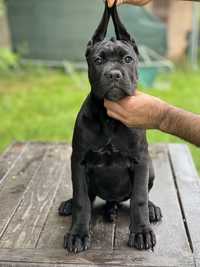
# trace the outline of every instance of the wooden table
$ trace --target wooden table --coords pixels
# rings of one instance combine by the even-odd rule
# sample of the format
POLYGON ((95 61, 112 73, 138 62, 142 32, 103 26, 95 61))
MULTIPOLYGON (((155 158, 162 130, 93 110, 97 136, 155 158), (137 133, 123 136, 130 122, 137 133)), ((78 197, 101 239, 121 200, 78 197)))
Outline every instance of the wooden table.
POLYGON ((156 172, 156 182, 150 198, 161 207, 164 216, 162 222, 153 226, 157 237, 157 245, 154 251, 141 252, 127 247, 128 229, 129 221, 128 202, 123 205, 117 219, 114 223, 105 223, 102 214, 102 201, 98 200, 95 206, 92 224, 92 247, 89 251, 74 255, 63 249, 63 237, 70 225, 71 217, 59 217, 57 210, 60 202, 71 197, 72 193, 70 174, 70 160, 71 148, 68 144, 57 143, 15 143, 0 158, 0 266, 40 266, 44 267, 51 266, 106 266, 196 266, 200 266, 200 190, 199 179, 187 146, 175 144, 165 145, 153 145, 150 149, 156 172))

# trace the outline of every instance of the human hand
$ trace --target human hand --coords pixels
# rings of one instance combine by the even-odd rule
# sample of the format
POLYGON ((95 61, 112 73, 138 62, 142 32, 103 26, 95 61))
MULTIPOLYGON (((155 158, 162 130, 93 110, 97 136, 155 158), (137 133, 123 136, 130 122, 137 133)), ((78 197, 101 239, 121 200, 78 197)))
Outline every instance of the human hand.
POLYGON ((159 129, 162 121, 168 109, 168 104, 161 100, 157 98, 140 92, 136 92, 135 96, 127 97, 117 102, 112 102, 105 99, 104 101, 104 105, 107 110, 107 114, 111 117, 120 121, 127 126, 130 127, 149 129, 159 129))
MULTIPOLYGON (((117 0, 117 5, 124 4, 129 4, 141 6, 146 4, 152 1, 150 0, 117 0)), ((116 0, 107 0, 109 8, 110 7, 112 7, 115 1, 116 0)))

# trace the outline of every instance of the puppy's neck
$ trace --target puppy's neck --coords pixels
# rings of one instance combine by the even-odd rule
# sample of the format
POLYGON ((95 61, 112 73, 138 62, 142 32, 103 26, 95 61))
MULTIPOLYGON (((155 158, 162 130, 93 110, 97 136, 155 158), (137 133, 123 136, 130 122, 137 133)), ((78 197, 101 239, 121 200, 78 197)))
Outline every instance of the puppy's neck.
POLYGON ((113 128, 113 125, 118 124, 119 124, 119 122, 109 117, 107 114, 106 108, 104 106, 104 99, 98 99, 91 91, 90 94, 90 108, 93 115, 99 122, 101 125, 108 126, 112 128, 113 128))
POLYGON ((104 99, 100 99, 91 91, 89 95, 91 104, 92 106, 92 110, 96 112, 100 111, 105 110, 104 105, 104 99))

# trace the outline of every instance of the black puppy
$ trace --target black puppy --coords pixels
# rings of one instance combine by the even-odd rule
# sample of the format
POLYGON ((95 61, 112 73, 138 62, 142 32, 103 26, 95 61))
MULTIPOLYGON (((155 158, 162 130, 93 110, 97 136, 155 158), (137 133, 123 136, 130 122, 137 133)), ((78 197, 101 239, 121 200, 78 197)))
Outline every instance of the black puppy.
POLYGON ((103 104, 104 98, 114 101, 118 101, 126 96, 134 95, 137 83, 137 78, 138 50, 134 40, 130 36, 120 21, 117 12, 116 6, 110 9, 106 5, 103 17, 92 39, 89 43, 87 49, 86 54, 89 70, 89 78, 91 86, 91 92, 83 104, 77 118, 75 126, 72 145, 73 149, 71 160, 73 191, 73 199, 61 203, 59 210, 60 215, 66 215, 72 212, 72 223, 70 231, 64 238, 64 247, 70 251, 77 252, 90 248, 90 231, 91 211, 92 203, 97 195, 107 201, 106 209, 111 221, 118 204, 123 201, 130 199, 130 231, 128 245, 139 249, 146 249, 153 248, 157 242, 153 231, 150 226, 150 222, 160 220, 162 216, 160 209, 148 200, 148 191, 153 187, 154 174, 151 161, 148 152, 148 147, 145 130, 139 129, 131 129, 119 122, 108 117, 103 104), (108 24, 111 15, 112 17, 117 39, 105 40, 108 24))

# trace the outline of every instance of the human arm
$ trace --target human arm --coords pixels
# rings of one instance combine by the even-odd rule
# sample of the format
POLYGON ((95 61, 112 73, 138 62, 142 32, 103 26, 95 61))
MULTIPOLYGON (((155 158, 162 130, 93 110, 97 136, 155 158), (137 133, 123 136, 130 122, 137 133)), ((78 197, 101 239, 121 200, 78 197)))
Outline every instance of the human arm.
POLYGON ((199 147, 200 147, 200 115, 194 114, 190 112, 171 106, 169 106, 167 113, 160 125, 159 129, 164 132, 177 136, 199 147))
POLYGON ((197 115, 172 106, 161 100, 160 99, 143 93, 137 92, 135 96, 127 97, 122 100, 117 102, 113 102, 105 100, 104 104, 107 110, 108 115, 113 118, 121 121, 121 122, 129 127, 141 128, 150 129, 157 129, 162 131, 179 137, 200 147, 200 115, 197 115))
MULTIPOLYGON (((151 2, 153 0, 117 0, 117 5, 124 4, 129 4, 133 5, 142 6, 151 2)), ((107 0, 109 8, 110 7, 112 7, 115 1, 116 0, 107 0)), ((199 2, 199 0, 179 0, 182 1, 192 1, 199 2)))

